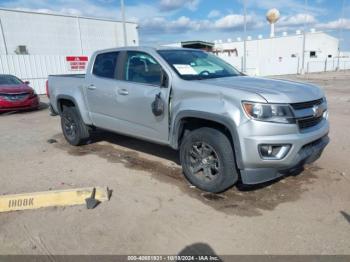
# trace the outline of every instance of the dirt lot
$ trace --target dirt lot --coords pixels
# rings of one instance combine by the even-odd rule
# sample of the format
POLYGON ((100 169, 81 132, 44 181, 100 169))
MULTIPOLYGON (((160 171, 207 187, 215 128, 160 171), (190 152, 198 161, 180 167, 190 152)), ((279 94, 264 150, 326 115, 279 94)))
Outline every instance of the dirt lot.
POLYGON ((47 109, 34 112, 0 115, 0 194, 5 194, 91 186, 107 186, 114 190, 110 202, 105 202, 93 210, 88 210, 83 206, 44 209, 0 214, 0 254, 178 254, 184 247, 197 243, 205 243, 218 254, 350 254, 350 141, 349 137, 350 123, 350 72, 342 73, 315 74, 304 77, 287 77, 320 84, 326 91, 329 103, 331 127, 331 143, 321 158, 299 175, 285 178, 275 183, 248 189, 232 189, 222 195, 207 195, 189 186, 181 174, 177 153, 170 149, 122 136, 105 133, 98 134, 90 145, 76 148, 67 145, 61 134, 58 117, 49 117, 47 109), (56 139, 58 143, 48 144, 47 139, 56 139))

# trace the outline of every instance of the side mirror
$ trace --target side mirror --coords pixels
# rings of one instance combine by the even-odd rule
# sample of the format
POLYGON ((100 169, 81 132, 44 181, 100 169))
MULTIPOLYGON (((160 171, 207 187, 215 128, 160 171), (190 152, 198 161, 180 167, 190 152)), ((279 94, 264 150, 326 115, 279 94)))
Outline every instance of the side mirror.
POLYGON ((24 81, 24 84, 29 85, 30 83, 30 81, 24 81))
POLYGON ((161 87, 166 88, 168 87, 169 81, 168 77, 165 71, 163 70, 161 70, 161 74, 160 85, 161 87))
POLYGON ((155 96, 155 100, 152 102, 151 106, 153 114, 158 117, 159 116, 161 116, 164 112, 165 106, 164 102, 161 97, 161 93, 159 93, 155 96))

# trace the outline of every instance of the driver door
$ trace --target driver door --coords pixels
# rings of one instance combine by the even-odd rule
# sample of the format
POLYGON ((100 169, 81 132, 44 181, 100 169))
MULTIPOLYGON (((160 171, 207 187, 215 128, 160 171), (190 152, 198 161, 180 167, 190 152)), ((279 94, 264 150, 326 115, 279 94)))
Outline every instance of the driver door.
POLYGON ((161 87, 162 66, 152 56, 144 52, 136 51, 128 51, 122 53, 123 57, 121 64, 120 62, 122 75, 118 85, 116 100, 117 108, 114 112, 114 117, 119 123, 120 128, 125 133, 150 140, 167 143, 168 139, 168 112, 169 88, 161 87), (164 103, 164 110, 163 114, 159 116, 155 116, 152 111, 152 103, 159 93, 164 103))

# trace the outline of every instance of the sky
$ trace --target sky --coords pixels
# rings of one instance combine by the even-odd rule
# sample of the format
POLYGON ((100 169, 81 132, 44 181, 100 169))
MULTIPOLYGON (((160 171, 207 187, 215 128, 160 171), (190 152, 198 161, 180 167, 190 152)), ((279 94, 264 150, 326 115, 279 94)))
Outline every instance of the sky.
MULTIPOLYGON (((139 23, 140 44, 149 45, 156 45, 191 40, 199 40, 208 41, 234 39, 238 37, 243 38, 243 4, 244 0, 131 0, 124 0, 126 8, 126 19, 139 23)), ((276 34, 280 35, 285 31, 292 35, 297 30, 302 30, 305 23, 307 31, 313 28, 326 32, 341 39, 341 49, 350 51, 350 0, 308 0, 308 6, 305 5, 305 0, 245 0, 247 9, 247 35, 256 38, 260 35, 268 37, 270 29, 265 17, 267 11, 271 8, 277 8, 282 15, 276 25, 276 34)), ((77 15, 120 20, 120 0, 0 0, 0 6, 5 8, 77 15)))

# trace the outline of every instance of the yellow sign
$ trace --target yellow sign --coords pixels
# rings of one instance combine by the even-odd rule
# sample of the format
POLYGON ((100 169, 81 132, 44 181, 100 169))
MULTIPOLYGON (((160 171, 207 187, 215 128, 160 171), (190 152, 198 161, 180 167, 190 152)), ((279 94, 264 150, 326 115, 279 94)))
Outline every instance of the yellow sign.
MULTIPOLYGON (((4 212, 21 210, 32 209, 36 209, 44 207, 57 206, 62 206, 81 205, 86 203, 85 199, 90 198, 93 190, 93 188, 81 188, 75 189, 62 190, 39 192, 19 194, 9 195, 4 195, 0 196, 0 212, 4 212)), ((95 199, 101 202, 109 200, 110 192, 107 188, 96 187, 95 199)))

